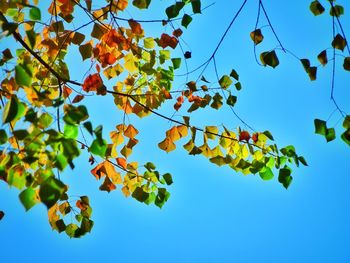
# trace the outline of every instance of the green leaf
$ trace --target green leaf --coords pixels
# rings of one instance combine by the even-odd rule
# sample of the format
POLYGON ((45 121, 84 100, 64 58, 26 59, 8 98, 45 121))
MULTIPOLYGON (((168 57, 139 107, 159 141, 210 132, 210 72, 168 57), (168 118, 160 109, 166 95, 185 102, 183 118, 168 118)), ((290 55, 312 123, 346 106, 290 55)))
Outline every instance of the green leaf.
POLYGON ((139 201, 140 202, 144 202, 148 199, 149 195, 149 193, 145 192, 142 187, 136 187, 136 188, 132 194, 132 197, 139 201))
POLYGON ((53 121, 53 117, 49 114, 48 113, 44 113, 42 114, 41 114, 37 121, 38 126, 42 129, 44 129, 50 126, 53 121))
POLYGON ((319 119, 315 119, 314 122, 315 129, 315 133, 321 135, 325 136, 327 131, 327 125, 325 121, 319 119))
POLYGON ((322 14, 325 10, 325 8, 321 5, 319 1, 316 0, 316 1, 311 2, 310 7, 311 12, 316 16, 322 14))
POLYGON ((160 208, 162 208, 162 207, 169 198, 170 197, 170 193, 164 188, 159 188, 158 191, 158 193, 156 197, 155 204, 156 205, 160 208))
POLYGON ((66 138, 75 139, 78 137, 78 126, 76 125, 65 124, 64 129, 64 135, 66 138))
POLYGON ((186 4, 182 2, 176 2, 175 4, 168 7, 165 11, 169 20, 170 19, 177 17, 179 14, 179 13, 184 6, 186 4))
POLYGON ((347 115, 344 119, 343 123, 343 127, 346 129, 350 129, 350 115, 347 115))
POLYGON ((269 133, 271 132, 267 130, 262 133, 271 140, 273 141, 274 139, 271 133, 269 133))
POLYGON ((89 135, 93 135, 93 127, 90 121, 86 121, 88 122, 83 123, 84 128, 91 134, 89 135))
POLYGON ((186 28, 188 27, 188 26, 192 21, 193 20, 191 16, 186 14, 184 14, 181 21, 181 25, 186 28))
POLYGON ((298 159, 304 166, 308 166, 308 165, 304 157, 303 156, 299 156, 298 159))
POLYGON ((180 68, 181 64, 181 58, 172 58, 172 60, 171 58, 174 69, 176 69, 180 68))
POLYGON ((224 75, 224 77, 223 75, 219 81, 219 85, 223 88, 226 89, 232 84, 232 80, 231 79, 228 75, 224 75))
POLYGON ((325 139, 326 137, 327 142, 333 141, 336 137, 336 133, 334 128, 329 128, 328 130, 327 128, 325 139))
POLYGON ((18 101, 17 97, 16 97, 13 95, 9 101, 7 103, 3 111, 2 119, 3 123, 8 123, 14 120, 17 120, 24 116, 26 111, 26 106, 22 103, 18 101))
POLYGON ((155 41, 154 38, 150 37, 145 38, 143 40, 144 44, 144 48, 149 49, 154 49, 155 45, 155 41))
POLYGON ((201 13, 201 1, 199 0, 192 0, 191 2, 193 13, 201 13))
POLYGON ((341 135, 341 139, 350 146, 350 129, 348 129, 341 135))
POLYGON ((133 0, 132 4, 136 7, 140 9, 147 9, 149 6, 151 2, 151 0, 133 0))
POLYGON ((35 48, 36 40, 37 35, 34 30, 29 30, 25 31, 26 33, 26 34, 29 44, 29 46, 33 49, 35 48))
POLYGON ((271 169, 267 167, 266 168, 259 172, 259 174, 262 179, 268 181, 266 180, 271 180, 274 176, 274 175, 271 169))
POLYGON ((18 85, 22 85, 28 87, 30 87, 32 83, 32 73, 30 69, 26 66, 19 64, 15 67, 15 79, 18 85))
POLYGON ((76 237, 76 233, 79 228, 78 227, 76 224, 70 223, 72 224, 68 224, 66 227, 65 231, 67 235, 71 238, 76 237))
POLYGON ((1 129, 0 132, 0 145, 5 144, 7 142, 8 138, 6 131, 3 129, 1 129))
POLYGON ((344 39, 342 35, 338 34, 337 34, 333 40, 332 43, 332 47, 336 49, 338 49, 342 51, 343 51, 347 44, 346 40, 344 39))
POLYGON ((71 125, 78 124, 82 121, 86 120, 89 117, 87 109, 84 105, 80 105, 77 107, 76 107, 72 105, 68 105, 66 109, 65 115, 63 118, 64 121, 68 124, 73 124, 71 125))
POLYGON ((350 57, 345 57, 344 59, 343 68, 348 71, 350 71, 350 57))
POLYGON ((92 143, 89 149, 92 154, 98 155, 102 157, 105 157, 106 151, 108 147, 107 146, 107 142, 108 141, 104 140, 95 139, 92 143))
POLYGON ((336 5, 330 9, 330 15, 333 16, 339 17, 344 14, 344 10, 343 6, 339 5, 336 5))
POLYGON ((238 91, 242 89, 242 87, 241 82, 237 82, 236 84, 235 82, 235 86, 238 91))
POLYGON ((167 173, 163 175, 163 177, 167 185, 171 185, 173 182, 172 175, 169 173, 167 173))
POLYGON ((29 12, 29 16, 31 20, 41 20, 41 12, 39 8, 35 7, 31 7, 30 11, 29 12))
POLYGON ((278 180, 287 190, 288 188, 292 182, 293 178, 291 175, 291 171, 292 172, 290 168, 286 166, 285 168, 280 169, 279 174, 278 180))
POLYGON ((21 202, 27 211, 33 207, 33 206, 39 202, 38 198, 37 197, 36 190, 30 187, 26 189, 19 194, 19 198, 21 202))
POLYGON ((40 186, 39 194, 41 202, 43 202, 47 207, 48 208, 52 207, 60 198, 62 194, 67 190, 66 186, 59 180, 53 177, 49 177, 48 179, 43 182, 40 186))
POLYGON ((237 101, 237 97, 232 95, 229 95, 226 102, 227 104, 233 107, 237 101))
POLYGON ((275 51, 273 50, 274 51, 266 52, 261 53, 260 58, 261 61, 264 66, 268 65, 269 66, 274 68, 278 66, 279 64, 279 60, 277 56, 275 51))

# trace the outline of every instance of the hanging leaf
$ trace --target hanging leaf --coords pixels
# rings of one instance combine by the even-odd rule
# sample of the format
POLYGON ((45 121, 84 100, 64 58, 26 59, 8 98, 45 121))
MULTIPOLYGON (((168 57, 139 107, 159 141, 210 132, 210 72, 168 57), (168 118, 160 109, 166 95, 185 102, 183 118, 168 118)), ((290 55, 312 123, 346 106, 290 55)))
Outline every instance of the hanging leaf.
POLYGON ((260 177, 264 180, 266 181, 269 180, 273 179, 274 175, 271 169, 267 167, 264 168, 264 169, 259 172, 260 177))
POLYGON ((311 2, 310 7, 311 12, 316 16, 322 14, 325 10, 325 8, 321 5, 319 1, 316 0, 316 1, 311 2))
POLYGON ((193 13, 201 13, 201 1, 199 0, 191 0, 191 2, 193 13))
POLYGON ((33 207, 33 206, 39 202, 39 201, 36 190, 30 187, 20 193, 19 198, 21 202, 27 211, 33 207))
POLYGON ((311 81, 312 81, 316 80, 317 76, 317 67, 316 67, 312 66, 314 67, 309 67, 307 71, 309 77, 311 81))
POLYGON ((227 75, 224 75, 224 77, 223 75, 219 81, 219 85, 224 89, 227 89, 232 83, 232 82, 231 78, 227 75))
POLYGON ((334 5, 336 6, 331 7, 330 11, 330 15, 332 16, 339 17, 344 14, 344 10, 343 6, 339 5, 334 5))
POLYGON ((287 190, 288 188, 292 182, 293 178, 291 175, 291 169, 288 167, 286 167, 281 169, 280 168, 278 180, 287 190))
POLYGON ((59 180, 53 177, 49 177, 48 179, 43 182, 40 186, 39 194, 41 202, 43 202, 47 207, 48 208, 52 207, 59 199, 66 190, 67 189, 65 185, 59 180))
POLYGON ((261 53, 260 58, 261 61, 264 66, 267 65, 274 68, 278 66, 279 64, 279 60, 277 56, 275 51, 273 50, 274 51, 266 52, 261 53))
POLYGON ((192 21, 192 17, 186 14, 184 14, 181 21, 181 25, 186 28, 188 27, 188 26, 192 21))
POLYGON ((345 57, 344 59, 343 68, 348 71, 350 71, 350 57, 345 57))
POLYGON ((323 50, 317 57, 320 63, 324 66, 328 63, 327 53, 326 50, 323 50))
POLYGON ((147 9, 149 6, 151 2, 151 0, 133 0, 132 4, 138 8, 141 9, 147 9))
POLYGON ((35 7, 31 7, 29 12, 29 16, 31 20, 41 20, 41 12, 39 8, 35 7))
POLYGON ((344 39, 342 35, 338 34, 337 34, 333 40, 332 43, 332 47, 340 50, 343 51, 347 44, 346 40, 344 39))
POLYGON ((15 66, 15 79, 18 85, 22 85, 28 87, 30 87, 32 83, 32 71, 29 67, 29 65, 25 65, 17 64, 19 65, 15 66))
POLYGON ((261 29, 257 29, 253 31, 250 34, 250 36, 255 45, 257 45, 263 41, 264 37, 261 32, 261 29))

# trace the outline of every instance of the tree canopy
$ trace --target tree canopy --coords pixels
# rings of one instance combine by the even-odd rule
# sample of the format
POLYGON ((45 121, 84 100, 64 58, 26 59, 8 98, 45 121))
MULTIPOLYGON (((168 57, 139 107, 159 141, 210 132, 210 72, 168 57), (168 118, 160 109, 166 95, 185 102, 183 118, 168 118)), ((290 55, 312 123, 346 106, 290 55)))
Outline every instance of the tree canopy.
MULTIPOLYGON (((79 237, 91 231, 93 224, 89 197, 85 195, 77 196, 69 191, 69 185, 61 174, 68 169, 74 169, 77 159, 82 158, 91 168, 91 175, 100 181, 99 190, 109 192, 119 188, 125 196, 149 205, 153 204, 161 208, 171 196, 166 187, 174 183, 171 173, 157 170, 157 163, 152 160, 140 165, 132 152, 139 142, 138 119, 154 116, 169 121, 170 127, 164 127, 164 137, 159 139, 158 147, 165 152, 170 152, 182 146, 189 155, 201 155, 217 166, 227 166, 244 175, 257 174, 263 181, 276 178, 283 187, 288 188, 293 180, 292 172, 296 167, 308 165, 305 158, 299 154, 293 145, 279 146, 269 130, 256 131, 234 110, 242 86, 239 71, 233 68, 224 74, 219 74, 219 66, 216 62, 217 54, 227 35, 245 7, 248 0, 243 1, 212 52, 204 59, 204 63, 193 69, 188 68, 187 61, 191 59, 191 51, 187 50, 184 36, 193 19, 200 19, 200 14, 210 7, 203 5, 200 0, 175 1, 166 8, 160 19, 143 20, 129 17, 128 9, 139 9, 145 12, 158 2, 149 0, 125 0, 101 1, 57 0, 45 2, 22 0, 0 2, 1 42, 12 44, 2 48, 1 64, 2 72, 0 96, 2 115, 2 126, 0 130, 0 179, 7 184, 20 190, 19 199, 27 211, 40 202, 47 206, 50 224, 52 228, 71 237, 79 237), (124 115, 122 121, 116 119, 115 129, 104 131, 100 121, 89 117, 89 101, 95 100, 97 105, 101 97, 112 97, 116 109, 124 115), (234 128, 231 123, 218 126, 203 122, 202 126, 193 125, 192 115, 197 111, 218 111, 227 106, 238 119, 234 128), (76 65, 88 65, 88 70, 79 76, 71 76, 68 61, 72 55, 76 65), (213 66, 215 79, 206 78, 209 65, 213 66), (171 105, 173 113, 169 115, 161 111, 167 105, 171 105), (179 69, 184 69, 186 74, 178 74, 179 69)), ((334 95, 336 70, 350 71, 350 51, 341 21, 345 9, 333 1, 311 1, 309 9, 316 16, 326 13, 332 17, 333 33, 328 46, 314 59, 300 58, 282 44, 262 0, 258 0, 255 27, 247 34, 251 39, 256 61, 261 66, 275 68, 280 64, 279 56, 289 54, 299 61, 311 81, 316 81, 319 68, 331 64, 332 69, 331 100, 336 110, 332 113, 340 116, 343 124, 340 139, 350 145, 350 118, 338 103, 334 95), (259 48, 264 42, 264 31, 270 32, 277 44, 263 50, 259 48), (267 20, 267 25, 260 24, 262 19, 267 20)), ((314 120, 315 133, 324 136, 327 142, 334 140, 338 132, 322 116, 314 120)), ((0 211, 0 220, 5 213, 0 211)))

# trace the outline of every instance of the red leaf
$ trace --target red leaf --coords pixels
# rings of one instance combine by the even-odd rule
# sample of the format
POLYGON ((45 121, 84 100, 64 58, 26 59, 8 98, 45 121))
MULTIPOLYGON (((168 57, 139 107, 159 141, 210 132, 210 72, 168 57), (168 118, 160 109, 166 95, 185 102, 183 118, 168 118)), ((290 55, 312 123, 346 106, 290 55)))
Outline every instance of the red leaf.
POLYGON ((158 42, 158 45, 163 48, 165 48, 169 46, 174 49, 175 49, 178 43, 178 41, 176 37, 170 36, 167 34, 163 33, 161 36, 161 37, 158 42))
POLYGON ((239 137, 239 141, 243 141, 244 140, 248 142, 250 138, 250 135, 248 131, 242 131, 241 133, 240 131, 239 137))
POLYGON ((83 95, 76 95, 72 101, 72 103, 77 103, 81 101, 81 100, 85 98, 85 96, 83 95))
POLYGON ((101 78, 99 74, 98 73, 94 73, 96 74, 89 75, 85 80, 83 84, 83 89, 85 92, 94 91, 95 91, 103 86, 103 83, 101 78))

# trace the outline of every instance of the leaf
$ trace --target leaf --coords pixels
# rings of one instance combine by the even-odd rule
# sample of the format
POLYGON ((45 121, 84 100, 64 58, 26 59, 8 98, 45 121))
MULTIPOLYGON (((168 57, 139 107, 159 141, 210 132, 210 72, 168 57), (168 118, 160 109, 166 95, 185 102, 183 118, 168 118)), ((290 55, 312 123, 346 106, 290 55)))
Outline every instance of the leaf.
POLYGON ((291 169, 288 167, 286 167, 281 169, 280 168, 278 180, 287 190, 288 188, 292 182, 293 178, 291 175, 291 169))
POLYGON ((162 208, 162 207, 169 198, 170 197, 170 193, 164 188, 159 188, 158 191, 158 193, 156 197, 155 204, 156 205, 160 208, 162 208))
POLYGON ((274 175, 271 169, 267 167, 266 167, 261 171, 259 173, 260 177, 264 180, 266 181, 269 180, 273 179, 274 175))
POLYGON ((149 5, 151 2, 151 0, 133 0, 132 4, 136 7, 140 9, 147 9, 149 5))
POLYGON ((27 211, 33 207, 33 206, 39 202, 37 195, 37 194, 36 190, 30 187, 26 189, 19 194, 19 198, 21 202, 27 211))
POLYGON ((310 7, 311 12, 316 16, 317 16, 323 13, 325 10, 324 8, 319 1, 316 0, 316 1, 311 2, 310 7))
POLYGON ((106 177, 103 183, 99 188, 101 191, 107 191, 108 193, 116 189, 116 187, 108 177, 106 177))
POLYGON ((343 127, 346 129, 350 129, 350 115, 347 115, 344 119, 343 123, 343 127))
POLYGON ((236 82, 238 83, 235 83, 235 87, 237 91, 238 89, 238 91, 242 89, 242 86, 240 82, 236 82))
POLYGON ((5 144, 7 142, 8 138, 6 131, 3 129, 1 129, 0 132, 0 145, 5 144))
POLYGON ((76 31, 73 36, 72 41, 72 43, 76 45, 80 45, 84 40, 85 39, 85 35, 77 31, 76 31))
POLYGON ((15 67, 15 79, 18 85, 22 85, 28 87, 30 87, 32 83, 32 73, 28 66, 27 66, 19 64, 16 66, 15 67))
POLYGON ((2 220, 5 215, 5 213, 4 212, 0 210, 0 222, 2 220))
POLYGON ((52 207, 58 201, 61 196, 66 190, 66 186, 59 180, 53 177, 49 177, 48 179, 43 182, 40 186, 39 194, 41 202, 43 202, 46 206, 48 208, 52 207))
POLYGON ((232 84, 232 80, 231 79, 228 75, 224 75, 224 77, 223 75, 219 81, 219 85, 223 88, 226 89, 232 84))
POLYGON ((261 32, 261 29, 257 29, 253 31, 250 34, 250 36, 255 45, 257 45, 263 41, 264 37, 261 32))
POLYGON ((184 6, 186 4, 182 2, 176 2, 175 4, 168 7, 165 11, 169 20, 170 19, 177 17, 179 14, 179 13, 184 6))
POLYGON ((309 60, 307 59, 300 59, 301 62, 306 72, 307 72, 311 65, 309 60))
POLYGON ((72 224, 68 224, 66 227, 65 232, 70 238, 75 237, 76 237, 76 233, 78 229, 78 226, 76 224, 70 223, 72 224))
POLYGON ((201 1, 199 0, 191 0, 191 2, 193 13, 201 13, 201 1))
POLYGON ((26 109, 25 105, 22 103, 18 101, 17 97, 16 97, 13 95, 9 101, 7 103, 3 111, 2 119, 3 123, 8 123, 21 118, 25 115, 26 109))
POLYGON ((140 202, 144 202, 148 199, 149 195, 149 193, 145 192, 142 187, 136 187, 133 193, 132 192, 132 197, 139 201, 140 202))
POLYGON ((166 137, 163 141, 158 144, 158 147, 163 150, 167 152, 167 153, 176 149, 176 145, 174 143, 170 138, 166 137))
POLYGON ((350 129, 348 129, 341 135, 341 139, 350 146, 350 129))
POLYGON ((326 50, 323 50, 317 57, 321 64, 324 66, 328 63, 327 53, 326 50))
POLYGON ((122 167, 122 168, 127 169, 127 163, 125 158, 118 157, 117 159, 116 157, 117 164, 122 167))
POLYGON ((319 119, 315 119, 314 122, 315 129, 315 133, 321 135, 325 136, 327 129, 327 125, 325 121, 319 119))
POLYGON ((181 64, 181 58, 172 58, 172 60, 171 58, 174 69, 176 69, 180 68, 181 64))
POLYGON ((237 72, 235 71, 237 70, 232 69, 230 75, 232 77, 238 81, 239 81, 239 76, 237 72))
POLYGON ((170 173, 167 173, 163 175, 163 179, 164 179, 167 185, 171 185, 173 182, 173 181, 172 177, 170 173))
POLYGON ((143 39, 144 45, 145 48, 148 49, 154 49, 155 46, 155 42, 154 38, 150 37, 145 38, 143 39))
POLYGON ((331 7, 330 11, 330 15, 333 16, 339 17, 344 14, 344 10, 343 6, 339 5, 334 5, 336 6, 331 7))
POLYGON ((338 49, 342 51, 344 51, 345 46, 346 48, 347 43, 345 39, 344 40, 343 36, 338 33, 335 37, 332 42, 332 47, 336 49, 338 49))
POLYGON ((232 95, 229 95, 226 102, 227 104, 233 107, 233 105, 234 107, 237 101, 237 97, 232 95))
POLYGON ((31 7, 29 12, 29 16, 31 20, 41 20, 41 12, 39 8, 35 7, 31 7))
POLYGON ((350 71, 350 57, 345 57, 344 59, 343 68, 348 71, 350 71))
POLYGON ((78 126, 76 125, 65 124, 64 129, 64 135, 66 138, 75 139, 78 137, 78 126))
POLYGON ((104 140, 95 139, 92 143, 89 149, 91 153, 97 155, 101 157, 105 157, 106 152, 107 148, 107 142, 108 141, 104 140))
POLYGON ((273 50, 274 51, 266 52, 261 53, 260 58, 261 61, 264 66, 267 65, 274 68, 278 66, 279 64, 279 60, 277 56, 275 51, 273 50))
POLYGON ((92 55, 92 45, 91 41, 87 42, 86 44, 82 45, 79 46, 79 51, 82 57, 83 61, 91 57, 92 55))
POLYGON ((316 80, 317 76, 317 67, 316 67, 312 66, 314 67, 309 67, 307 71, 309 77, 311 81, 312 81, 316 80))
POLYGON ((124 135, 129 138, 133 138, 139 133, 138 131, 133 125, 129 124, 124 132, 124 135))
POLYGON ((192 21, 193 20, 191 16, 187 14, 184 14, 181 21, 181 25, 186 28, 188 27, 188 26, 192 21))

